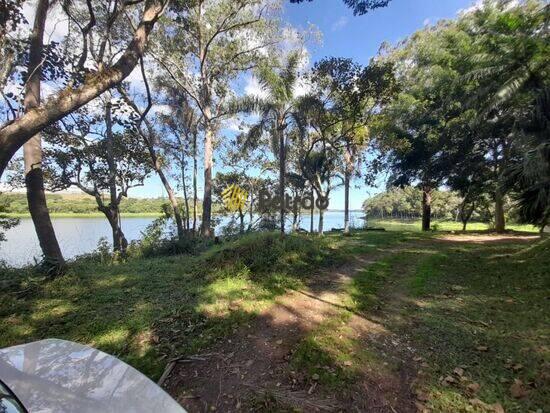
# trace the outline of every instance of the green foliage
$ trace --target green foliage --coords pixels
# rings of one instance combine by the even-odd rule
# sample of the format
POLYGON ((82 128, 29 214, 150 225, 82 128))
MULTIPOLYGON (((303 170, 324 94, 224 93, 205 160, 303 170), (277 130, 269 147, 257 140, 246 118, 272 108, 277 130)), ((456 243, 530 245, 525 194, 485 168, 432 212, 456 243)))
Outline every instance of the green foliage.
POLYGON ((4 231, 8 230, 19 224, 19 220, 16 218, 11 218, 3 214, 9 211, 11 204, 11 199, 4 197, 0 194, 0 242, 5 241, 4 231))
MULTIPOLYGON (((89 214, 98 213, 97 204, 93 198, 83 195, 71 195, 47 194, 47 202, 50 213, 54 214, 89 214)), ((164 206, 167 202, 167 198, 123 198, 121 202, 120 209, 123 214, 161 214, 164 206)), ((25 215, 29 213, 25 194, 19 193, 5 193, 0 195, 0 202, 4 203, 4 213, 25 215)))
MULTIPOLYGON (((414 219, 421 216, 422 189, 407 186, 403 188, 391 188, 366 200, 362 206, 368 218, 389 218, 414 219)), ((450 191, 434 191, 432 195, 432 212, 433 216, 439 219, 455 219, 461 200, 457 194, 450 191)))

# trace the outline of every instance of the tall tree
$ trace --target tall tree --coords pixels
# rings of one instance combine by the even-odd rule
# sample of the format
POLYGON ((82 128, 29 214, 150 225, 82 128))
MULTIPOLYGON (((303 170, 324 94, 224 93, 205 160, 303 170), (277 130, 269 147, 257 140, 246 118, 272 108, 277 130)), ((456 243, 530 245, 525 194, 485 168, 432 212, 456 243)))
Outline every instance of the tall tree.
MULTIPOLYGON (((49 215, 44 188, 44 178, 42 164, 42 139, 40 133, 36 133, 33 137, 23 144, 25 181, 29 211, 32 219, 44 258, 44 262, 48 269, 58 273, 64 265, 64 259, 49 215)), ((27 114, 36 109, 40 104, 42 68, 43 41, 44 31, 49 4, 49 0, 39 0, 36 7, 35 16, 30 42, 27 70, 28 76, 25 83, 24 109, 27 114)))
MULTIPOLYGON (((83 25, 76 23, 82 34, 82 52, 75 63, 79 76, 76 76, 71 88, 64 88, 44 102, 0 127, 0 177, 15 153, 30 139, 45 128, 81 107, 128 77, 138 63, 145 50, 149 36, 155 24, 164 11, 168 0, 145 0, 142 6, 142 2, 124 2, 118 7, 111 7, 107 17, 107 26, 98 27, 92 1, 87 0, 89 15, 89 24, 83 25), (119 54, 119 59, 111 65, 102 65, 94 70, 87 68, 85 77, 81 75, 87 58, 88 50, 86 45, 92 29, 100 32, 103 36, 108 37, 115 31, 114 22, 126 28, 128 12, 136 7, 143 7, 138 24, 129 43, 122 47, 123 52, 119 54)), ((68 14, 69 20, 73 20, 70 10, 68 14)))
POLYGON ((325 108, 313 124, 319 128, 318 132, 326 138, 330 139, 333 145, 342 151, 345 201, 344 224, 344 233, 349 233, 350 229, 349 208, 350 186, 355 173, 359 172, 356 167, 360 152, 367 146, 369 137, 369 124, 381 106, 389 103, 397 91, 397 83, 394 76, 392 63, 372 61, 365 69, 350 59, 336 58, 326 58, 314 65, 312 79, 315 86, 317 95, 325 108))
POLYGON ((262 57, 262 51, 275 40, 271 34, 272 22, 268 17, 274 10, 273 3, 260 0, 200 0, 195 2, 177 1, 172 2, 172 10, 179 17, 163 23, 163 28, 158 39, 157 61, 175 83, 187 93, 199 109, 204 131, 204 188, 201 230, 204 236, 208 237, 212 235, 211 223, 212 207, 212 175, 214 147, 221 120, 227 115, 224 109, 224 104, 231 95, 228 84, 239 75, 253 67, 262 57))
POLYGON ((81 109, 78 114, 71 115, 71 122, 61 122, 48 129, 47 140, 51 144, 46 151, 48 174, 52 190, 62 190, 74 186, 95 199, 99 211, 103 213, 111 226, 113 238, 113 249, 124 254, 128 243, 121 226, 120 203, 128 194, 128 190, 134 187, 143 185, 144 181, 151 172, 150 158, 142 139, 130 125, 124 113, 120 109, 120 103, 113 104, 111 99, 102 99, 103 112, 92 115, 81 109))
POLYGON ((283 64, 269 65, 265 63, 260 66, 256 74, 260 83, 267 95, 265 98, 255 97, 246 97, 236 103, 235 110, 260 114, 260 121, 251 127, 247 134, 247 143, 255 146, 259 145, 263 137, 267 135, 270 146, 278 161, 279 177, 280 223, 280 230, 283 235, 285 231, 285 216, 286 212, 285 201, 285 194, 287 155, 289 140, 289 126, 302 127, 301 117, 297 113, 297 109, 300 104, 300 99, 295 96, 295 89, 299 76, 298 69, 300 61, 300 54, 296 52, 290 54, 283 64))

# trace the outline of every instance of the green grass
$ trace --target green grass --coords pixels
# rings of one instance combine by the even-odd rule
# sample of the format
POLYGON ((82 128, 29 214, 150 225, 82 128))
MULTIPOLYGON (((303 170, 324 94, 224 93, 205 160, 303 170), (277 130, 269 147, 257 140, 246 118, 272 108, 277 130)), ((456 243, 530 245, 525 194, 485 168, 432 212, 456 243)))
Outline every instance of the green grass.
POLYGON ((433 396, 431 407, 436 411, 460 411, 469 406, 467 384, 478 383, 481 389, 475 396, 487 403, 501 403, 507 411, 535 411, 550 404, 550 393, 548 385, 550 355, 547 345, 550 334, 550 303, 547 296, 550 286, 550 243, 548 240, 530 248, 516 243, 478 245, 474 244, 431 247, 431 253, 421 258, 408 281, 411 294, 422 300, 424 310, 416 310, 417 326, 414 332, 415 341, 432 367, 426 385, 433 396), (466 382, 445 387, 438 379, 441 375, 446 376, 459 366, 465 366, 466 382), (512 397, 510 389, 515 380, 521 380, 529 394, 520 400, 512 397))
POLYGON ((178 355, 195 353, 222 337, 272 303, 273 299, 290 287, 297 288, 315 269, 342 263, 350 254, 390 242, 397 234, 367 234, 345 237, 334 235, 322 238, 294 235, 281 240, 278 234, 252 234, 241 239, 213 247, 198 256, 176 256, 152 259, 137 259, 126 263, 104 264, 88 261, 74 262, 65 276, 48 282, 31 273, 26 274, 22 271, 6 270, 0 276, 0 348, 44 338, 57 337, 89 344, 120 357, 151 377, 158 378, 168 358, 178 355))
MULTIPOLYGON (((382 227, 389 231, 421 231, 421 221, 419 220, 408 221, 396 220, 390 220, 372 219, 367 222, 370 227, 382 227)), ((444 221, 432 220, 432 228, 437 229, 437 231, 462 231, 462 225, 460 222, 450 221, 444 221)), ((509 230, 527 232, 539 232, 538 228, 531 225, 515 224, 507 224, 506 228, 509 230)), ((467 231, 485 231, 491 228, 485 223, 473 222, 468 224, 467 231)))
POLYGON ((477 398, 490 405, 500 403, 507 412, 539 411, 550 404, 548 380, 550 373, 550 352, 547 345, 550 334, 550 303, 547 296, 550 286, 550 239, 531 246, 517 242, 477 244, 442 243, 426 238, 424 242, 379 261, 360 274, 349 287, 352 300, 363 313, 372 314, 377 309, 386 314, 386 327, 398 336, 411 336, 412 346, 428 365, 419 381, 423 390, 430 396, 427 406, 437 412, 483 411, 473 409, 470 399, 477 398), (511 390, 514 380, 520 380, 528 394, 520 399, 513 397, 511 390), (392 289, 398 292, 398 302, 384 306, 384 300, 392 289), (454 371, 458 367, 464 370, 462 381, 454 371), (480 386, 475 395, 467 385, 480 386), (440 380, 449 376, 457 381, 451 383, 440 380))
POLYGON ((349 321, 353 313, 381 322, 384 328, 397 337, 408 337, 411 346, 426 364, 422 367, 411 359, 407 362, 410 368, 421 370, 417 387, 430 396, 426 406, 436 412, 482 412, 484 408, 472 406, 471 399, 478 398, 491 407, 500 402, 506 412, 537 412, 550 405, 550 351, 547 343, 550 336, 550 303, 548 299, 550 288, 550 240, 531 244, 517 242, 474 244, 442 242, 420 233, 415 241, 413 233, 409 233, 409 246, 379 259, 356 276, 342 294, 343 309, 302 340, 293 356, 293 366, 332 390, 346 391, 365 370, 376 377, 398 372, 381 341, 367 346, 352 334, 347 333, 349 321), (515 380, 520 380, 528 395, 518 399, 510 392, 515 380), (462 380, 454 371, 458 367, 464 370, 462 380), (457 381, 449 383, 440 380, 449 376, 457 381), (471 392, 478 384, 479 391, 471 392))
POLYGON ((317 269, 340 264, 358 254, 370 253, 377 258, 341 290, 341 308, 298 343, 291 359, 292 368, 329 389, 349 389, 364 373, 380 377, 397 373, 382 342, 366 346, 349 325, 355 314, 379 322, 389 334, 407 338, 410 345, 428 365, 421 367, 409 359, 408 367, 423 370, 417 384, 430 397, 426 404, 435 412, 483 411, 471 407, 470 398, 478 398, 488 404, 501 403, 507 412, 535 412, 550 405, 550 354, 547 343, 550 336, 550 240, 528 244, 517 241, 501 243, 463 243, 438 240, 430 233, 389 231, 385 232, 356 232, 347 237, 333 233, 323 238, 294 235, 281 239, 278 234, 253 234, 211 248, 197 256, 178 256, 136 260, 108 265, 87 260, 72 264, 67 275, 47 282, 35 274, 9 270, 0 275, 0 348, 48 337, 57 337, 93 345, 123 359, 154 379, 158 378, 170 356, 199 353, 216 341, 230 334, 272 303, 276 297, 291 288, 300 288, 317 269), (509 391, 515 380, 520 380, 528 395, 516 400, 509 391), (453 372, 458 366, 464 370, 463 381, 453 372), (474 395, 467 388, 474 383, 480 386, 474 395), (447 383, 440 380, 449 375, 457 382, 447 383))

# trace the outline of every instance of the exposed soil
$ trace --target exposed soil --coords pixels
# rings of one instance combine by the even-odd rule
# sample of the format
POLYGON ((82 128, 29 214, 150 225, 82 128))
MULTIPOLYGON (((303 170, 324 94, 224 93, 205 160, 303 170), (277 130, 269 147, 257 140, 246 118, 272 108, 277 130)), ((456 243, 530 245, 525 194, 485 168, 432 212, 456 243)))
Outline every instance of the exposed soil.
MULTIPOLYGON (((404 337, 397 337, 384 328, 403 312, 391 310, 406 304, 399 287, 386 291, 383 295, 385 312, 367 317, 362 314, 353 314, 348 323, 350 334, 366 347, 375 349, 395 367, 386 371, 362 370, 360 379, 344 390, 334 391, 324 388, 293 369, 289 361, 299 342, 322 323, 342 311, 341 288, 357 273, 380 258, 406 247, 399 246, 390 251, 383 251, 360 257, 338 269, 323 272, 311 278, 313 282, 304 291, 291 291, 280 298, 248 325, 242 327, 226 340, 218 343, 203 354, 177 362, 164 383, 166 390, 190 412, 222 411, 227 412, 252 411, 286 411, 280 406, 301 411, 394 412, 404 413, 417 411, 418 399, 414 392, 414 384, 419 362, 404 337), (257 402, 266 399, 276 400, 276 408, 257 402)), ((506 242, 511 235, 445 235, 438 241, 469 242, 506 242)))

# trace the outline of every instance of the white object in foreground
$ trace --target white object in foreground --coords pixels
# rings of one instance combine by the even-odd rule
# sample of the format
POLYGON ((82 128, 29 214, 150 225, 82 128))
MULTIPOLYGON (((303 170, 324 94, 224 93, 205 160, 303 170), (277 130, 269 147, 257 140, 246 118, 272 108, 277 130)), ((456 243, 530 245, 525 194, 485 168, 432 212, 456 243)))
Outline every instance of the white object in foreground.
POLYGON ((173 413, 185 413, 185 410, 157 385, 137 370, 114 357, 93 348, 76 343, 57 339, 48 339, 27 344, 15 346, 0 350, 0 380, 6 387, 0 385, 0 412, 4 403, 9 413, 19 413, 16 404, 8 395, 3 398, 2 393, 7 393, 6 386, 13 393, 29 413, 104 413, 148 413, 152 412, 173 413))

